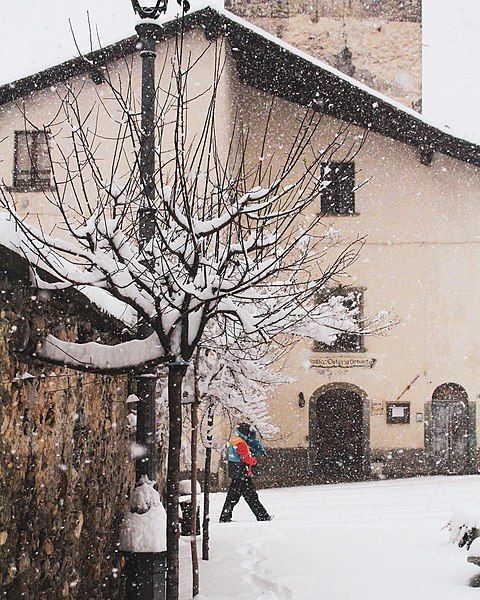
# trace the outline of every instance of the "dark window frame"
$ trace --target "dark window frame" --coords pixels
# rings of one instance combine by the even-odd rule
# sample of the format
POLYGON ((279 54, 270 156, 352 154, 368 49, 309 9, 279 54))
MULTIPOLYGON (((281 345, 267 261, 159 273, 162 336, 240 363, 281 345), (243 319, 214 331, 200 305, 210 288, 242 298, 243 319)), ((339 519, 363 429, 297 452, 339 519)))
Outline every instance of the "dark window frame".
POLYGON ((48 152, 48 136, 46 132, 38 130, 18 130, 14 132, 14 157, 13 180, 13 189, 16 191, 39 191, 51 188, 51 180, 52 170, 50 165, 48 169, 38 169, 36 165, 39 159, 39 137, 45 140, 41 143, 46 145, 48 152), (18 163, 19 157, 19 145, 21 136, 26 144, 30 162, 30 169, 25 169, 21 170, 18 163), (28 150, 28 145, 30 137, 32 140, 32 151, 28 150))
POLYGON ((351 161, 338 162, 334 161, 330 161, 321 163, 322 175, 322 181, 331 181, 329 185, 321 190, 320 196, 321 208, 321 213, 327 216, 352 216, 357 214, 355 204, 355 163, 351 161), (343 173, 335 174, 335 171, 343 171, 343 173), (329 172, 325 175, 325 171, 328 166, 329 172))
MULTIPOLYGON (((365 335, 362 333, 351 333, 345 332, 338 335, 336 341, 331 345, 318 341, 314 342, 313 352, 328 354, 329 353, 361 353, 366 351, 365 342, 365 335)), ((361 287, 353 287, 339 286, 334 288, 329 288, 318 295, 318 303, 325 302, 330 296, 346 296, 352 293, 357 295, 356 301, 360 304, 357 318, 359 322, 363 319, 364 311, 364 293, 367 288, 361 287)))

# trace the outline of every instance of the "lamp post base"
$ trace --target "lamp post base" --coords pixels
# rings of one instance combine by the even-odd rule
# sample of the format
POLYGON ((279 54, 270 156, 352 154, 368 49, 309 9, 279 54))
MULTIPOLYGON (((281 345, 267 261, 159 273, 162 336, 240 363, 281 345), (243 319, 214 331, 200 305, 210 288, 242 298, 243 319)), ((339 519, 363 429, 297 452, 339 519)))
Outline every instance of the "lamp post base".
POLYGON ((123 570, 123 574, 126 580, 126 600, 165 600, 166 596, 166 552, 143 553, 123 552, 125 560, 125 566, 123 570))

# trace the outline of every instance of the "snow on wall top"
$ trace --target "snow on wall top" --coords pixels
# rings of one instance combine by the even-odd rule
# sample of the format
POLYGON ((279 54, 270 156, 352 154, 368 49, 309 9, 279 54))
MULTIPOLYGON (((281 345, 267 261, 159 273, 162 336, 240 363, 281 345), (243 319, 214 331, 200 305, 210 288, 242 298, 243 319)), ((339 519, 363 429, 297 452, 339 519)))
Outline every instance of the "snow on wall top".
MULTIPOLYGON (((5 211, 0 211, 0 246, 8 249, 25 258, 35 265, 49 273, 50 268, 26 241, 25 237, 16 225, 13 219, 5 211)), ((105 290, 88 285, 78 287, 78 291, 83 294, 86 298, 100 309, 100 310, 128 326, 133 327, 137 321, 136 313, 131 308, 115 298, 105 290)))

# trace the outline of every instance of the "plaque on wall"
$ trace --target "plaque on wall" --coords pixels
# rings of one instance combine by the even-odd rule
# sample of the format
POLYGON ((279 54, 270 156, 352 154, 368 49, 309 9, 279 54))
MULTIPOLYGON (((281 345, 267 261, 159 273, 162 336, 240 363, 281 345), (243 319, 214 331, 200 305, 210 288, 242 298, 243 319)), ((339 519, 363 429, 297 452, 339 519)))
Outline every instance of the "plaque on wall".
POLYGON ((313 356, 310 360, 312 366, 326 369, 335 368, 349 368, 356 367, 371 368, 376 364, 376 359, 362 356, 313 356))
POLYGON ((390 424, 406 424, 410 423, 410 402, 387 402, 387 408, 386 421, 390 424))

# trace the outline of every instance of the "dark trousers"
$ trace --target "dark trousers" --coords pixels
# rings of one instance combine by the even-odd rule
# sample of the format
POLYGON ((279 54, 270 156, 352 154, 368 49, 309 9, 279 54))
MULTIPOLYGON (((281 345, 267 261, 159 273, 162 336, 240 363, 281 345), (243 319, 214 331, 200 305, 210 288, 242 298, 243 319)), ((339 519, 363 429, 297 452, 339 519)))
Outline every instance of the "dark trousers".
POLYGON ((260 501, 254 486, 252 477, 247 475, 244 475, 236 477, 232 477, 220 518, 220 521, 231 521, 233 509, 239 501, 242 495, 257 519, 258 521, 271 519, 267 511, 260 501))

